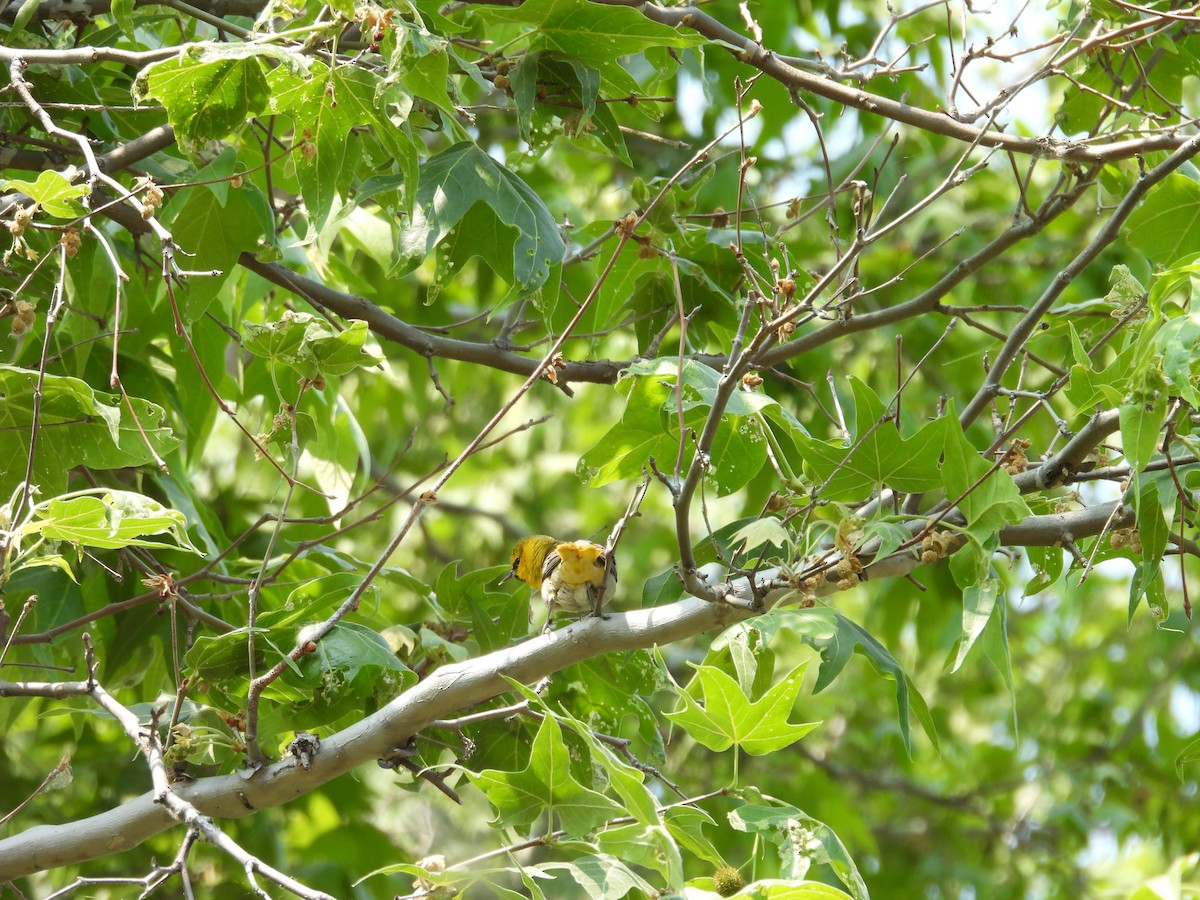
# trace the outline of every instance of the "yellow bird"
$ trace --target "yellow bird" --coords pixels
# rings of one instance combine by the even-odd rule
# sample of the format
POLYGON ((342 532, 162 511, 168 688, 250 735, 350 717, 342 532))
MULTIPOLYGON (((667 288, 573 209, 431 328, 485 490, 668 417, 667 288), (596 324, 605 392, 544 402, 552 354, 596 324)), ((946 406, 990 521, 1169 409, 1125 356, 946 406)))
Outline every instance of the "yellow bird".
POLYGON ((573 613, 596 612, 611 598, 617 581, 616 560, 612 559, 606 567, 605 546, 586 540, 562 542, 545 534, 521 538, 511 553, 512 568, 502 581, 518 578, 540 593, 549 608, 551 619, 556 609, 573 613))

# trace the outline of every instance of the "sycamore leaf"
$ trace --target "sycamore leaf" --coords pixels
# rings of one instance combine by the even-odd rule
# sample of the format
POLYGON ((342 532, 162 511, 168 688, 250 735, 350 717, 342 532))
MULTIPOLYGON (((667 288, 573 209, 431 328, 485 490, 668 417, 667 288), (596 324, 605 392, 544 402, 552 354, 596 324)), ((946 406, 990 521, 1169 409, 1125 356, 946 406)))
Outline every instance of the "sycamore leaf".
POLYGON ((1166 413, 1167 399, 1163 393, 1155 392, 1150 397, 1140 398, 1135 395, 1133 402, 1123 403, 1119 409, 1119 419, 1123 450, 1132 471, 1142 471, 1158 448, 1158 444, 1166 413))
POLYGON ((401 663, 381 634, 361 623, 342 621, 317 643, 315 650, 299 659, 298 672, 289 670, 282 679, 298 688, 301 700, 293 703, 290 713, 296 726, 307 727, 381 706, 417 681, 417 675, 401 663))
POLYGON ((660 823, 660 813, 654 796, 646 786, 644 773, 625 762, 595 737, 591 727, 573 717, 568 716, 563 718, 572 725, 575 732, 589 748, 593 764, 603 769, 613 790, 620 796, 626 810, 643 825, 656 826, 660 823))
POLYGON ((186 149, 197 150, 210 140, 220 139, 246 124, 249 119, 266 109, 269 97, 268 85, 259 58, 255 55, 224 53, 220 55, 206 54, 201 58, 186 53, 149 67, 138 76, 137 85, 144 95, 158 100, 166 108, 168 117, 181 143, 186 149))
POLYGON ((400 167, 405 193, 411 198, 417 175, 417 156, 412 141, 398 125, 410 104, 410 99, 396 84, 377 97, 380 86, 370 75, 353 67, 340 66, 332 70, 320 63, 312 63, 312 78, 299 80, 279 68, 268 78, 272 87, 271 109, 293 116, 300 151, 294 155, 297 179, 314 227, 319 231, 329 218, 341 188, 351 142, 346 138, 356 126, 368 125, 400 167))
POLYGON ((568 753, 558 722, 551 716, 546 716, 543 721, 534 740, 527 766, 523 770, 507 771, 491 769, 476 774, 466 773, 475 786, 484 792, 497 811, 496 824, 502 827, 527 828, 545 814, 551 818, 552 827, 560 827, 572 835, 582 835, 609 819, 621 814, 624 808, 603 795, 583 786, 570 775, 568 753))
MULTIPOLYGON (((40 427, 32 478, 46 496, 64 492, 69 471, 82 463, 96 470, 141 466, 169 453, 180 443, 166 424, 164 408, 137 397, 129 397, 128 405, 117 395, 98 392, 78 378, 46 374, 41 382, 40 427)), ((7 432, 5 452, 0 454, 0 496, 8 497, 25 475, 38 372, 0 364, 0 430, 7 432)))
POLYGON ((628 93, 636 91, 638 84, 618 63, 618 59, 654 48, 694 46, 704 41, 698 35, 684 30, 677 30, 653 21, 632 8, 578 3, 573 0, 529 0, 514 9, 484 8, 479 12, 488 18, 534 26, 529 47, 530 52, 549 51, 577 59, 597 69, 614 90, 628 93))
POLYGON ((1165 586, 1162 577, 1162 560, 1169 538, 1168 511, 1164 509, 1162 497, 1153 479, 1138 476, 1129 490, 1133 496, 1135 515, 1142 551, 1141 559, 1136 561, 1136 569, 1130 583, 1128 613, 1130 622, 1142 597, 1146 596, 1152 609, 1167 610, 1165 586))
POLYGON ((895 682, 898 719, 901 735, 906 750, 911 756, 910 712, 915 714, 935 749, 939 744, 937 731, 924 699, 899 664, 883 645, 862 627, 833 610, 824 607, 802 610, 775 609, 760 621, 765 629, 784 627, 799 633, 804 641, 821 653, 822 664, 813 692, 817 693, 830 685, 856 650, 865 655, 877 673, 895 682))
POLYGON ((695 668, 704 704, 697 703, 688 690, 678 692, 683 708, 665 715, 682 727, 697 741, 710 749, 720 752, 734 745, 752 755, 763 755, 783 748, 797 741, 818 726, 820 722, 790 723, 788 718, 803 683, 807 660, 794 669, 756 701, 750 701, 735 679, 714 666, 700 665, 695 668))
POLYGON ((906 439, 891 424, 884 421, 888 413, 877 395, 859 379, 851 377, 850 382, 855 400, 855 425, 853 441, 848 446, 824 442, 809 437, 801 431, 793 431, 791 436, 797 443, 801 456, 824 486, 820 496, 830 500, 860 500, 883 484, 902 492, 921 492, 941 488, 942 479, 936 463, 942 448, 945 425, 943 419, 934 420, 906 439))
POLYGON ((220 184, 218 191, 203 185, 186 189, 178 204, 172 206, 170 226, 177 242, 187 253, 186 265, 194 271, 215 273, 207 276, 194 276, 187 281, 186 290, 181 291, 183 317, 188 322, 194 322, 203 316, 223 286, 242 252, 254 250, 263 234, 264 224, 255 213, 252 201, 261 197, 256 187, 248 184, 239 190, 227 190, 227 185, 220 184))
POLYGON ((288 310, 275 322, 263 324, 244 322, 245 349, 258 356, 289 365, 308 378, 343 375, 361 366, 377 365, 382 358, 378 351, 365 344, 369 331, 366 322, 353 320, 348 328, 338 331, 323 319, 313 315, 288 310))
POLYGON ((962 628, 953 661, 948 664, 948 671, 952 673, 959 669, 972 647, 991 619, 998 600, 1001 585, 992 568, 991 561, 993 554, 999 549, 999 538, 993 534, 982 543, 969 533, 966 545, 950 559, 950 567, 956 583, 963 589, 963 605, 962 628))
MULTIPOLYGON (((481 204, 489 210, 488 222, 494 220, 505 235, 504 245, 512 261, 513 283, 511 294, 532 294, 547 284, 553 269, 561 263, 565 253, 565 244, 553 217, 539 196, 515 174, 499 164, 473 143, 461 142, 427 161, 422 168, 412 220, 400 236, 401 272, 411 271, 458 228, 467 230, 458 240, 477 241, 476 231, 483 227, 481 219, 464 220, 474 205, 481 204)), ((440 281, 448 279, 451 271, 440 270, 435 278, 440 281)), ((495 252, 497 237, 493 234, 489 239, 490 252, 495 252)))
POLYGON ((62 173, 47 170, 40 173, 35 182, 12 179, 0 179, 0 189, 6 192, 21 192, 37 203, 39 207, 53 217, 63 219, 74 219, 84 214, 85 210, 80 200, 91 192, 87 184, 72 184, 62 173))
POLYGON ((673 468, 678 450, 678 439, 672 435, 664 407, 670 392, 670 386, 658 378, 632 377, 618 382, 618 389, 625 388, 628 392, 625 409, 620 420, 580 460, 576 473, 589 485, 600 486, 619 479, 639 477, 652 456, 664 470, 673 468))
POLYGON ((848 851, 831 828, 822 822, 809 816, 797 808, 760 792, 755 788, 748 788, 742 793, 748 802, 729 813, 730 824, 737 830, 758 835, 775 844, 780 854, 781 874, 791 878, 803 878, 812 864, 829 865, 856 900, 866 900, 869 896, 865 883, 848 851))
POLYGON ((697 857, 707 861, 717 868, 728 864, 720 852, 705 833, 704 828, 714 826, 716 821, 705 811, 696 807, 674 806, 663 810, 663 817, 667 830, 680 847, 697 857))
MULTIPOLYGON (((628 896, 631 891, 638 891, 644 896, 652 896, 657 893, 654 887, 620 859, 610 854, 592 854, 575 858, 569 861, 551 861, 538 864, 538 869, 547 872, 558 870, 568 873, 583 891, 582 895, 595 900, 619 900, 628 896)), ((565 888, 560 896, 568 896, 565 888)))
POLYGON ((1124 233, 1129 244, 1145 253, 1152 263, 1170 264, 1179 259, 1200 252, 1200 227, 1200 187, 1193 178, 1182 174, 1172 174, 1150 189, 1146 198, 1129 218, 1124 233))
POLYGON ((943 419, 946 424, 942 472, 948 500, 957 502, 967 520, 968 528, 984 544, 988 537, 997 533, 1005 526, 1031 514, 1010 474, 999 468, 994 470, 967 439, 959 423, 951 402, 943 419))
POLYGON ((1165 324, 1156 336, 1156 351, 1162 355, 1163 375, 1175 391, 1194 407, 1200 407, 1200 361, 1193 352, 1195 347, 1200 344, 1200 317, 1194 313, 1171 320, 1165 324))
MULTIPOLYGON (((680 399, 676 397, 674 386, 678 366, 674 360, 654 359, 629 365, 617 387, 629 394, 622 417, 581 459, 576 473, 586 482, 596 487, 618 479, 639 477, 652 456, 662 468, 674 468, 680 449, 678 408, 683 407, 685 428, 699 432, 709 414, 716 392, 719 376, 708 367, 686 361, 680 399)), ((762 468, 766 460, 766 443, 759 423, 752 414, 777 404, 766 396, 735 391, 719 424, 711 449, 708 481, 719 496, 726 496, 745 486, 762 468)), ((694 446, 685 441, 683 466, 689 464, 694 446)))
POLYGON ((1200 759, 1200 736, 1190 741, 1178 754, 1175 761, 1176 773, 1182 783, 1184 780, 1184 767, 1200 759))
POLYGON ((20 529, 23 537, 39 534, 47 539, 95 549, 120 549, 131 546, 182 549, 198 553, 186 535, 186 521, 183 514, 141 494, 127 491, 100 490, 55 498, 36 505, 32 519, 20 529), (174 543, 147 539, 152 535, 169 535, 174 543))

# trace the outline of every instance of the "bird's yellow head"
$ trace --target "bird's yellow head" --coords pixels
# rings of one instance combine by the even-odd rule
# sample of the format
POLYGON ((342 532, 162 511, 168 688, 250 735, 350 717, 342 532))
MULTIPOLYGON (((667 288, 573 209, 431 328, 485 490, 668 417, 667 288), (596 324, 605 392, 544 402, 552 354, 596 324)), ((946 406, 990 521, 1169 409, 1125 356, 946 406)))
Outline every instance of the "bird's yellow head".
POLYGON ((502 582, 516 577, 536 590, 540 590, 542 583, 542 570, 547 555, 559 542, 554 538, 547 535, 534 535, 520 539, 510 555, 511 569, 502 582))

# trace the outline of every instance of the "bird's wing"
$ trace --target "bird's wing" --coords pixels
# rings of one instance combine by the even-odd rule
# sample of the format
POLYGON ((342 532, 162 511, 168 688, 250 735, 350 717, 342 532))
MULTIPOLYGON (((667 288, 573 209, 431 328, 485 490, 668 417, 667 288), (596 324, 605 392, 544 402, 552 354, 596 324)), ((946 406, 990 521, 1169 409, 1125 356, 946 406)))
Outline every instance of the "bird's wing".
POLYGON ((561 558, 558 553, 556 546, 548 551, 544 560, 541 573, 543 582, 549 580, 553 572, 557 569, 561 562, 561 558))

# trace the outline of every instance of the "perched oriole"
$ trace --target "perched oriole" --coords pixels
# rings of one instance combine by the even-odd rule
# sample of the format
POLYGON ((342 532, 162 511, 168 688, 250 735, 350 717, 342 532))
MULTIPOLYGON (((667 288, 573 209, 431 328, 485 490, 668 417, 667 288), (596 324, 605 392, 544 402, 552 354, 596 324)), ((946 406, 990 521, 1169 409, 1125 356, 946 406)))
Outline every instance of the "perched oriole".
POLYGON ((595 611, 612 597, 617 580, 616 559, 606 562, 605 547, 587 540, 563 542, 546 535, 535 535, 521 539, 511 553, 512 568, 503 580, 518 578, 540 593, 550 610, 550 618, 557 609, 575 613, 595 611))

